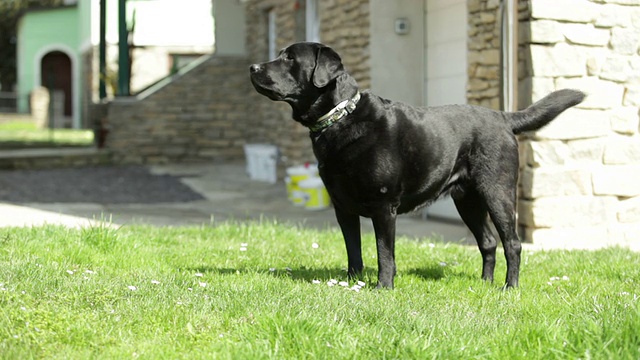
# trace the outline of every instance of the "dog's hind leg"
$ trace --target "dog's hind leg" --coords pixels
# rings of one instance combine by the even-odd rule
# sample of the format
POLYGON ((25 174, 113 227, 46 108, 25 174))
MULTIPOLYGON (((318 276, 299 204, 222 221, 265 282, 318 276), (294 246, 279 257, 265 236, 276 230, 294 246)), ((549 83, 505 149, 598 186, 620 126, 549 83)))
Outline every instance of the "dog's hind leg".
POLYGON ((487 204, 489 213, 501 240, 504 249, 507 265, 507 270, 505 288, 518 287, 521 251, 521 243, 516 230, 516 220, 515 216, 516 208, 516 201, 515 186, 498 192, 487 199, 487 204))
POLYGON ((454 202, 459 213, 462 219, 474 236, 476 240, 481 253, 483 262, 482 271, 482 279, 491 282, 494 280, 494 272, 496 260, 496 251, 497 243, 490 228, 488 214, 485 202, 475 190, 469 190, 461 195, 453 196, 454 202))
POLYGON ((521 250, 521 243, 516 230, 516 195, 518 171, 517 151, 503 153, 503 157, 495 164, 503 164, 495 169, 486 169, 477 180, 477 184, 482 184, 477 189, 485 204, 491 219, 497 231, 502 243, 507 263, 506 288, 518 287, 521 250))
POLYGON ((362 272, 363 268, 363 264, 361 252, 361 238, 360 219, 358 215, 344 212, 339 208, 335 206, 335 213, 345 241, 348 259, 348 275, 352 278, 358 277, 362 272))

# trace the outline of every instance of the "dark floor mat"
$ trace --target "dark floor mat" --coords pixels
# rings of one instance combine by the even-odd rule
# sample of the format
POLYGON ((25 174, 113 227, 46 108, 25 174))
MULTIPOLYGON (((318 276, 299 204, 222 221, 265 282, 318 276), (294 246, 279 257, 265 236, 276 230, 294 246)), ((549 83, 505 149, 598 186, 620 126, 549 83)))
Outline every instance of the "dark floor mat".
POLYGON ((204 199, 201 195, 195 192, 181 182, 179 177, 168 175, 153 175, 143 166, 114 166, 112 167, 93 167, 39 170, 0 170, 0 201, 18 203, 88 203, 111 204, 142 203, 147 204, 169 202, 185 202, 204 199))

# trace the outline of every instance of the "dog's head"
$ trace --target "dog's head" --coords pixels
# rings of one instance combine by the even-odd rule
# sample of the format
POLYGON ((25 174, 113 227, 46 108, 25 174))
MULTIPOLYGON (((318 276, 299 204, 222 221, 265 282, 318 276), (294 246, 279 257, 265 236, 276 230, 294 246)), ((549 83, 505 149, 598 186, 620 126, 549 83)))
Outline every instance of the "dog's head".
MULTIPOLYGON (((346 72, 339 55, 331 48, 319 43, 302 42, 293 44, 282 50, 277 58, 271 61, 250 66, 250 75, 252 84, 259 93, 275 101, 285 101, 292 106, 294 119, 306 125, 310 124, 318 117, 344 99, 341 98, 344 88, 350 88, 357 89, 357 85, 346 72), (337 84, 339 78, 345 77, 341 84, 337 84)), ((345 98, 353 95, 354 91, 349 91, 345 98)))

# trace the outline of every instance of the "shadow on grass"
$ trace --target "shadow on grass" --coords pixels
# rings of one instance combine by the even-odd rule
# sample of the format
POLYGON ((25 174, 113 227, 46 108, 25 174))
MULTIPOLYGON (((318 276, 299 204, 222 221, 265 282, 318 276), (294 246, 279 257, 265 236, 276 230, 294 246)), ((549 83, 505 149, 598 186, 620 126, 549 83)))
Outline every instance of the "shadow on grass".
MULTIPOLYGON (((196 268, 181 269, 206 274, 216 274, 228 276, 254 274, 262 274, 277 277, 283 277, 292 279, 298 281, 311 283, 314 280, 319 280, 324 282, 334 279, 341 281, 348 281, 346 269, 340 268, 308 268, 304 267, 291 269, 287 268, 267 269, 243 268, 235 268, 196 267, 196 268)), ((438 265, 429 266, 398 271, 399 276, 405 275, 414 276, 426 281, 436 281, 449 276, 468 278, 475 278, 472 274, 462 273, 453 271, 446 271, 446 268, 438 265)), ((348 280, 353 281, 362 280, 370 284, 375 284, 377 280, 377 268, 365 268, 362 273, 358 278, 348 280)))
MULTIPOLYGON (((186 268, 180 269, 186 271, 207 274, 211 274, 226 275, 230 276, 235 275, 258 274, 263 274, 278 277, 288 277, 294 280, 305 282, 311 282, 314 280, 327 280, 334 279, 342 281, 348 278, 346 270, 341 268, 308 268, 304 267, 292 269, 293 268, 267 268, 263 269, 249 268, 218 268, 217 267, 200 267, 186 268)), ((377 275, 377 269, 365 268, 360 278, 375 278, 377 275)))

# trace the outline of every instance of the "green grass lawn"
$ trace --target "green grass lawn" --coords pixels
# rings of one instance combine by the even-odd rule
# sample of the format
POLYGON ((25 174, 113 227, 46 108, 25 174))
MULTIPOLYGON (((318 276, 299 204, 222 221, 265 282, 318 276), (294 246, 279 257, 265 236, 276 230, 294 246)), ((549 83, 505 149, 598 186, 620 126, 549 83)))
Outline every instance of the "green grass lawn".
POLYGON ((30 122, 22 122, 16 121, 12 122, 0 123, 0 148, 24 148, 60 146, 89 146, 93 145, 93 131, 84 129, 56 129, 52 130, 48 129, 40 129, 36 128, 35 124, 30 122))
POLYGON ((363 239, 366 271, 361 280, 367 284, 356 292, 353 279, 346 287, 326 284, 333 279, 346 282, 346 254, 338 231, 321 232, 268 223, 241 224, 223 223, 211 227, 171 228, 127 227, 116 229, 103 227, 75 230, 53 227, 0 229, 0 357, 4 359, 48 358, 53 359, 382 359, 640 359, 640 254, 616 248, 592 252, 575 251, 523 252, 520 288, 512 291, 500 291, 506 268, 501 254, 495 274, 501 279, 492 285, 479 280, 481 259, 477 248, 402 239, 396 245, 398 269, 395 291, 375 290, 376 266, 374 239, 369 235, 363 239))

